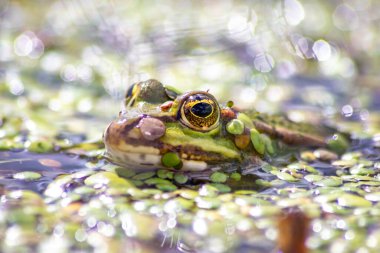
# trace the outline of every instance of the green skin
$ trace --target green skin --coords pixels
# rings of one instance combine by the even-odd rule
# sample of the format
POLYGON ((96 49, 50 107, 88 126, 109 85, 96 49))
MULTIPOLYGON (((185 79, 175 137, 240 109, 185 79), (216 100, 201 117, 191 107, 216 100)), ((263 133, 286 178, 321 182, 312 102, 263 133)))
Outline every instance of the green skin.
POLYGON ((181 94, 171 88, 164 87, 159 81, 150 80, 135 84, 134 91, 129 90, 126 96, 126 108, 120 112, 118 119, 111 122, 104 134, 104 141, 106 148, 106 155, 114 163, 134 169, 149 169, 166 168, 187 171, 201 171, 219 165, 246 162, 259 164, 263 157, 274 154, 275 150, 273 147, 274 141, 281 141, 290 145, 303 145, 321 147, 326 146, 326 136, 332 133, 304 124, 296 124, 282 117, 267 116, 254 111, 242 113, 234 108, 220 105, 219 117, 216 127, 209 131, 192 129, 181 121, 181 106, 189 93, 181 94), (153 118, 161 122, 165 130, 154 139, 146 137, 142 132, 142 121, 146 118, 153 118), (235 124, 228 125, 233 119, 235 124))

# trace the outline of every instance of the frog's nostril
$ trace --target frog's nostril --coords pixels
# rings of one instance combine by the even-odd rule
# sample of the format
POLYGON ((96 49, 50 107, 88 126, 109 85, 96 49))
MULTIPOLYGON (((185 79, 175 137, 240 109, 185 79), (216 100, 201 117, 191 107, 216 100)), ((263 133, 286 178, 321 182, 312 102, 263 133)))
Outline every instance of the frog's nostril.
POLYGON ((161 137, 165 134, 166 128, 164 124, 161 120, 154 118, 146 117, 148 118, 145 118, 141 119, 137 127, 140 128, 140 131, 144 139, 148 140, 150 141, 155 140, 161 137))

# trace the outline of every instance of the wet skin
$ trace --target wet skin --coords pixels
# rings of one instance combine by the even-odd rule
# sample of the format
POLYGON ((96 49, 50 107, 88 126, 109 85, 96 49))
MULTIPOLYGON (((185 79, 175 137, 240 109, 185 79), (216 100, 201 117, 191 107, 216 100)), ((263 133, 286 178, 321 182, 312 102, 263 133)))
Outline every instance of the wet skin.
POLYGON ((314 127, 310 125, 295 123, 283 117, 266 115, 253 111, 240 112, 232 106, 220 105, 212 94, 202 91, 193 91, 181 94, 172 88, 166 87, 156 80, 152 79, 134 84, 127 92, 125 102, 125 108, 119 113, 119 117, 108 126, 104 134, 104 141, 106 148, 106 155, 112 162, 128 168, 139 169, 149 169, 166 168, 187 171, 200 171, 223 164, 248 162, 253 163, 258 163, 267 156, 275 155, 276 150, 276 143, 281 142, 290 145, 298 145, 320 147, 326 147, 326 137, 332 133, 321 127, 314 127))

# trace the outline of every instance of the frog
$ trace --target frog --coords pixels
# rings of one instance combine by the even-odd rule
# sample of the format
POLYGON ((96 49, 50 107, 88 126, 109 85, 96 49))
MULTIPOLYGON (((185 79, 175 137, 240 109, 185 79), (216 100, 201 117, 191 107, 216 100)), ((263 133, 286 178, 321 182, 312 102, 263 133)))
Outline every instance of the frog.
POLYGON ((214 168, 221 168, 226 166, 246 164, 259 164, 275 155, 280 146, 295 146, 325 148, 329 145, 328 139, 332 140, 337 139, 330 127, 320 127, 306 123, 293 122, 284 116, 267 115, 253 109, 244 111, 234 106, 232 100, 221 104, 209 91, 191 91, 183 93, 154 79, 150 79, 132 84, 126 93, 122 109, 118 117, 109 124, 103 135, 107 159, 113 163, 128 168, 139 170, 164 169, 187 171, 203 171, 214 168))

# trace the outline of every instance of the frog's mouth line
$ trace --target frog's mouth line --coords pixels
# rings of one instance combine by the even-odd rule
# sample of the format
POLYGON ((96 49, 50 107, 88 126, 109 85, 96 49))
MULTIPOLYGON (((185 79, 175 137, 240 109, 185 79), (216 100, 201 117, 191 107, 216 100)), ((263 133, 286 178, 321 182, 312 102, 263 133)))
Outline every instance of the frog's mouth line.
MULTIPOLYGON (((162 165, 161 160, 160 150, 152 147, 140 146, 135 146, 124 144, 122 149, 112 149, 112 147, 106 147, 106 157, 110 159, 114 163, 119 165, 128 167, 132 169, 151 169, 164 168, 169 169, 162 165)), ((205 161, 188 160, 182 159, 183 167, 179 170, 184 171, 202 171, 207 169, 208 165, 205 161)))

